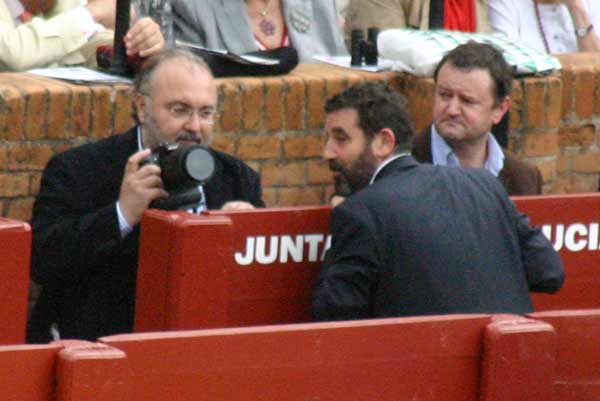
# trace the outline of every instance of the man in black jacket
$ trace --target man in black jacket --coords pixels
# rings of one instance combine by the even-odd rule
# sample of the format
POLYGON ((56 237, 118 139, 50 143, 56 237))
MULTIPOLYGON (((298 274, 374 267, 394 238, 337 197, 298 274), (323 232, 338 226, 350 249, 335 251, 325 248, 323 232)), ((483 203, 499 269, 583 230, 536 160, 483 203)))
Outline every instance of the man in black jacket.
POLYGON ((313 315, 316 320, 334 320, 457 313, 526 313, 533 310, 528 291, 554 292, 562 286, 564 274, 560 258, 540 229, 529 227, 528 218, 518 212, 500 182, 486 170, 419 164, 410 154, 413 130, 402 97, 381 84, 367 83, 352 87, 329 100, 326 106, 325 143, 323 154, 334 174, 336 192, 350 194, 345 201, 332 210, 331 223, 332 244, 327 253, 313 296, 313 315))
MULTIPOLYGON (((217 104, 217 87, 209 69, 203 61, 192 54, 181 50, 167 50, 149 60, 135 82, 134 103, 139 124, 128 132, 76 148, 53 157, 44 171, 39 194, 34 205, 32 223, 33 234, 32 277, 43 289, 28 325, 28 342, 43 342, 56 338, 78 338, 92 340, 104 335, 130 332, 133 328, 139 225, 143 213, 153 200, 167 197, 159 165, 142 163, 161 142, 210 145, 217 104)), ((243 162, 213 149, 215 172, 212 178, 201 187, 205 200, 197 207, 213 209, 250 208, 263 205, 259 176, 243 162)))

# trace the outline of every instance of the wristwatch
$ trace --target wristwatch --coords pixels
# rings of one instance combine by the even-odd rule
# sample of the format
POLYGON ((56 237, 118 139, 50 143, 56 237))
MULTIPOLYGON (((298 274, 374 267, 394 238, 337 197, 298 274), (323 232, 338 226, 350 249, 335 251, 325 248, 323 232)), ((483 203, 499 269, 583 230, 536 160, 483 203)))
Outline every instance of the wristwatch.
POLYGON ((589 24, 588 26, 583 27, 575 28, 575 33, 578 38, 582 38, 588 35, 589 32, 593 30, 594 27, 593 24, 589 24))

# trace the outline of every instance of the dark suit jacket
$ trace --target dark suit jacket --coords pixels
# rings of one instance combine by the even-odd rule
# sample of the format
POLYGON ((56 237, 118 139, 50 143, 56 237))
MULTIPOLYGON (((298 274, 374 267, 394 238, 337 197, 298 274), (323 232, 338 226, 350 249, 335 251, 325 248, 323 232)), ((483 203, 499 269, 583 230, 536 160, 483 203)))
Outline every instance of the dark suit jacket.
POLYGON ((326 256, 313 296, 313 315, 316 320, 333 320, 456 313, 487 313, 500 312, 521 314, 533 310, 528 290, 552 292, 561 287, 564 277, 561 260, 548 240, 539 229, 530 227, 526 216, 519 214, 498 180, 486 170, 419 164, 412 156, 399 158, 384 167, 373 184, 349 197, 332 211, 331 220, 332 245, 326 256))
MULTIPOLYGON (((505 156, 503 169, 500 172, 498 177, 510 196, 522 195, 536 195, 542 193, 542 185, 543 181, 540 172, 537 167, 520 160, 513 155, 508 150, 503 150, 505 156)), ((419 135, 413 138, 413 147, 412 154, 420 163, 432 163, 431 135, 429 127, 419 135)))
MULTIPOLYGON (((131 331, 133 325, 139 227, 135 227, 132 233, 121 239, 115 204, 118 198, 127 159, 138 150, 136 128, 124 134, 113 136, 92 144, 84 145, 53 157, 49 162, 43 174, 40 191, 33 208, 32 229, 33 233, 32 266, 32 279, 43 286, 42 293, 31 318, 28 330, 28 342, 48 341, 48 324, 58 323, 62 338, 79 338, 92 340, 100 336, 131 331)), ((258 175, 241 161, 220 152, 214 151, 216 162, 215 176, 204 186, 208 208, 217 209, 230 200, 245 200, 257 206, 264 206, 261 196, 261 188, 258 175)))

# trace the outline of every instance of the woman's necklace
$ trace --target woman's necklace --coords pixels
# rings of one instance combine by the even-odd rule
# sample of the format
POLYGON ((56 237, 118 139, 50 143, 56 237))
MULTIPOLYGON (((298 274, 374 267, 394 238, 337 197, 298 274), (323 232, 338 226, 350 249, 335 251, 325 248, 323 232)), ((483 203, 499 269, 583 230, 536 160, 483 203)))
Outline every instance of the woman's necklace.
POLYGON ((545 32, 543 27, 542 20, 540 14, 539 5, 537 1, 538 0, 533 0, 536 16, 538 26, 544 45, 545 49, 548 54, 550 54, 550 51, 548 43, 545 32))
POLYGON ((259 27, 262 33, 266 36, 273 36, 276 31, 276 27, 274 23, 270 19, 266 18, 270 11, 271 5, 273 0, 268 0, 264 7, 261 11, 257 11, 261 17, 261 20, 259 24, 259 27))

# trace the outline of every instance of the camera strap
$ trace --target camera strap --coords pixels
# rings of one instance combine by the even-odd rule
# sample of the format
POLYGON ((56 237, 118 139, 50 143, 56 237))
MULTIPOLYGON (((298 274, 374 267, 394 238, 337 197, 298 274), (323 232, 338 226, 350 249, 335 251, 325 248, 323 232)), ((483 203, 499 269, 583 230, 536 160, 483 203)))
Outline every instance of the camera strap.
POLYGON ((206 199, 202 184, 198 186, 198 191, 201 195, 199 200, 196 206, 187 211, 194 214, 198 214, 207 209, 206 203, 206 199))

